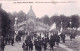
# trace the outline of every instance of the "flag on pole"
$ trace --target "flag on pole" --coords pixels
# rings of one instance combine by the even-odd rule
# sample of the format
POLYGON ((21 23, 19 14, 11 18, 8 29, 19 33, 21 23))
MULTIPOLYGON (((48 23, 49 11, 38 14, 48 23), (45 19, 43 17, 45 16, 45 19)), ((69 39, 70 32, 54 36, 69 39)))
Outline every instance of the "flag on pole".
POLYGON ((56 29, 56 25, 55 21, 49 30, 51 30, 49 31, 56 29))

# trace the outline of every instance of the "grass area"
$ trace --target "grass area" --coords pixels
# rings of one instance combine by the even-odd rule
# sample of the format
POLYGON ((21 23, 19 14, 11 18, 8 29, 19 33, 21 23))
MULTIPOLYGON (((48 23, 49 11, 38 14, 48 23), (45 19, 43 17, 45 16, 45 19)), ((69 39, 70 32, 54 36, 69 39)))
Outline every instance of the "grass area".
POLYGON ((75 51, 80 51, 80 40, 79 39, 75 39, 71 41, 67 41, 66 40, 65 45, 69 47, 67 48, 70 48, 74 50, 75 51))

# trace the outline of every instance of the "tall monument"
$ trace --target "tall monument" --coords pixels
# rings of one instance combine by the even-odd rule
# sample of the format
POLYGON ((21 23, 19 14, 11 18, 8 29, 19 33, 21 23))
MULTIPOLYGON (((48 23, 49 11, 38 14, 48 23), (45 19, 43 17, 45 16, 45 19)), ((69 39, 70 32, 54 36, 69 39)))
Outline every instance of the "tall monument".
POLYGON ((31 17, 36 18, 36 16, 32 8, 32 4, 30 7, 30 9, 27 15, 31 17))
POLYGON ((34 31, 36 24, 36 16, 32 8, 32 6, 30 6, 30 9, 26 17, 26 23, 27 27, 26 25, 28 31, 34 31))
POLYGON ((44 31, 49 29, 49 26, 45 24, 42 22, 41 22, 38 20, 37 19, 32 7, 31 5, 30 8, 30 9, 26 16, 26 20, 20 23, 18 23, 19 29, 17 30, 19 30, 23 29, 21 30, 26 29, 26 32, 32 31, 31 32, 44 30, 44 31), (24 26, 25 25, 27 26, 24 26))

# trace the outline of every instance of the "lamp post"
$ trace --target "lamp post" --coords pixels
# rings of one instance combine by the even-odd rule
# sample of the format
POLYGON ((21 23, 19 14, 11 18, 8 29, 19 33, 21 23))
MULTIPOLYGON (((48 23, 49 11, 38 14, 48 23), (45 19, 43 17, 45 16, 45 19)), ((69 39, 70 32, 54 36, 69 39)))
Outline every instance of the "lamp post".
POLYGON ((61 19, 61 27, 60 31, 62 32, 62 23, 63 23, 61 19))
POLYGON ((71 24, 72 26, 71 18, 69 24, 70 22, 70 34, 71 32, 71 24))
POLYGON ((15 32, 17 35, 18 31, 18 27, 17 22, 18 18, 16 16, 15 21, 15 32))

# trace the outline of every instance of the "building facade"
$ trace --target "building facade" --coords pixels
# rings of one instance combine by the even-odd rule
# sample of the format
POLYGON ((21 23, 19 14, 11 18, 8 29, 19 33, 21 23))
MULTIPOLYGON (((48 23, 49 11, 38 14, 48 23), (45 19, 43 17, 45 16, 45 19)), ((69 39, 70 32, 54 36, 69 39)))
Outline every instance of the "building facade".
POLYGON ((32 6, 31 6, 29 11, 27 15, 26 16, 26 21, 24 21, 20 23, 18 23, 18 30, 31 31, 43 31, 41 30, 48 31, 50 27, 50 26, 43 23, 37 20, 36 16, 32 8, 32 6))

